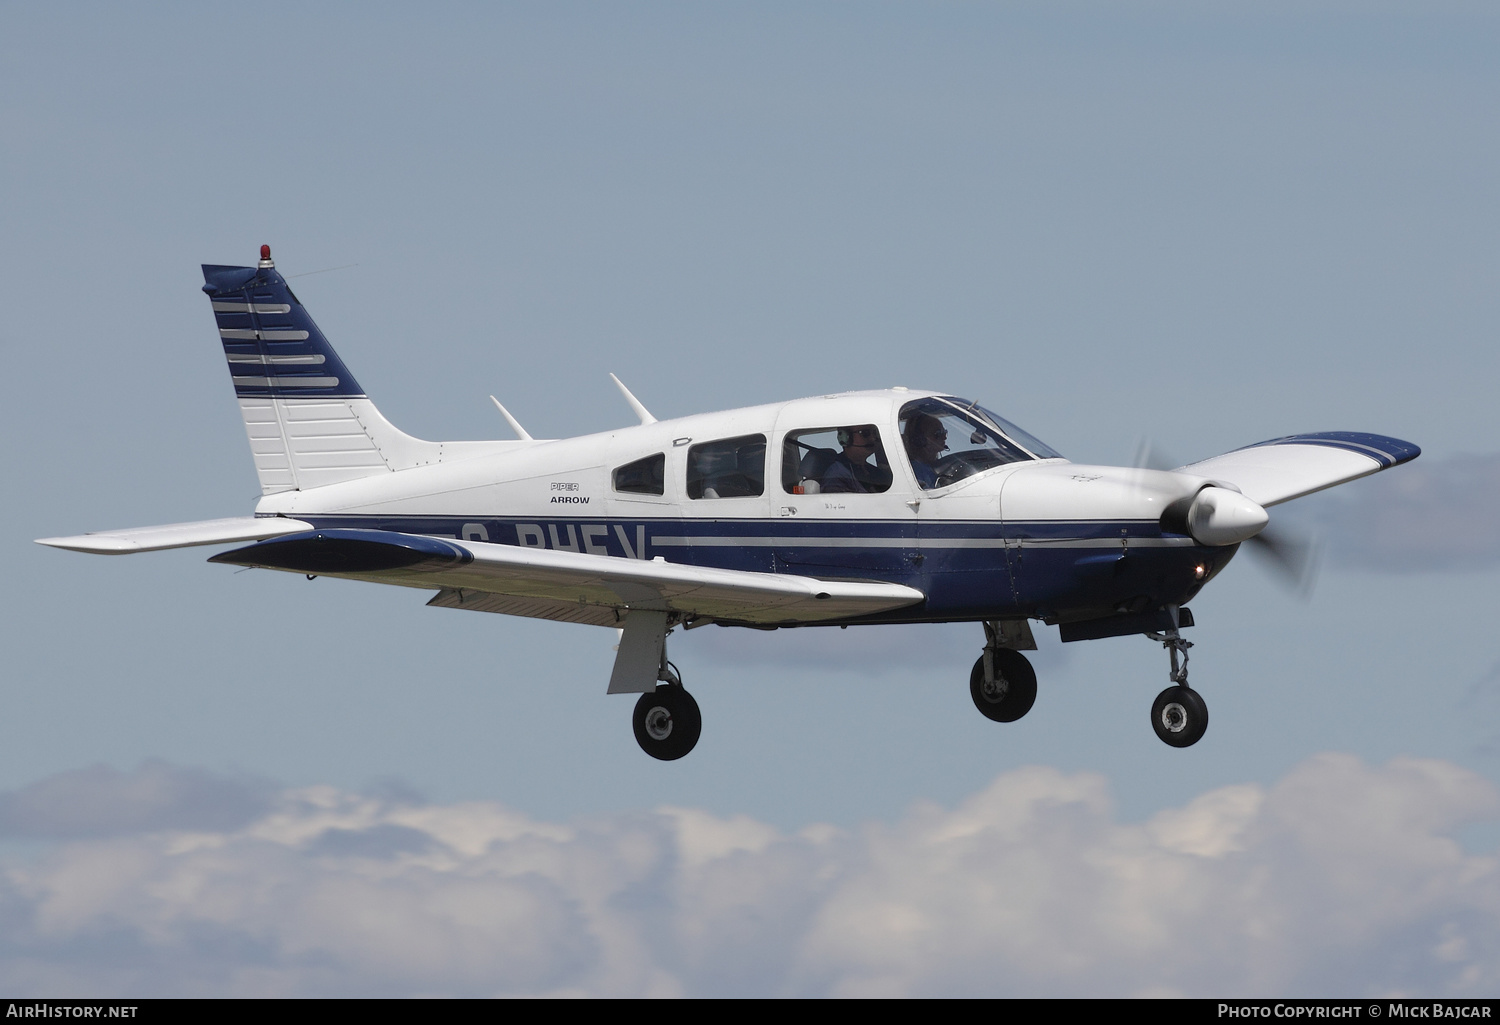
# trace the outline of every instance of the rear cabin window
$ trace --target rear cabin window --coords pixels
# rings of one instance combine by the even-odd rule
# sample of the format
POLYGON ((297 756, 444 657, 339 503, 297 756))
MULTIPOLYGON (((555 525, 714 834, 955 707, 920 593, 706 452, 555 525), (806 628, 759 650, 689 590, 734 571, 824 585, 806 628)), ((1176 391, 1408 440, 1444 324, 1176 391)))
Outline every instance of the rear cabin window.
POLYGON ((766 439, 765 435, 758 434, 713 441, 691 446, 688 452, 686 489, 689 499, 708 499, 758 496, 763 494, 766 439))
POLYGON ((665 458, 664 453, 658 453, 616 468, 613 472, 613 487, 616 492, 656 496, 664 496, 665 458))
POLYGON ((844 493, 883 493, 891 487, 893 476, 878 428, 870 424, 811 428, 787 433, 783 444, 782 479, 783 490, 792 494, 844 493))

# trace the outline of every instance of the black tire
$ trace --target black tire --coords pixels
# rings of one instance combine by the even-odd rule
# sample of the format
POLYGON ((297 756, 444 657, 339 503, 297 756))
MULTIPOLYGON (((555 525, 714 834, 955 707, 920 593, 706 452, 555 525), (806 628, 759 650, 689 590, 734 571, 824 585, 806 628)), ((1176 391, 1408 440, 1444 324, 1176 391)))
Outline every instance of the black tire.
POLYGON ((688 754, 695 747, 701 732, 701 714, 695 698, 680 686, 665 685, 657 687, 654 692, 641 695, 634 709, 633 718, 634 734, 642 750, 653 757, 665 761, 676 760, 688 754))
POLYGON ((1168 745, 1180 748, 1190 747, 1203 737, 1208 724, 1208 711, 1205 702, 1197 692, 1187 687, 1174 686, 1162 691, 1153 702, 1151 713, 1152 726, 1159 738, 1168 745))
POLYGON ((999 722, 1013 722, 1025 716, 1033 706, 1037 692, 1036 675, 1029 661, 1019 652, 1008 649, 994 649, 993 656, 994 683, 987 688, 985 681, 984 660, 982 654, 971 672, 971 697, 977 709, 989 719, 999 722))

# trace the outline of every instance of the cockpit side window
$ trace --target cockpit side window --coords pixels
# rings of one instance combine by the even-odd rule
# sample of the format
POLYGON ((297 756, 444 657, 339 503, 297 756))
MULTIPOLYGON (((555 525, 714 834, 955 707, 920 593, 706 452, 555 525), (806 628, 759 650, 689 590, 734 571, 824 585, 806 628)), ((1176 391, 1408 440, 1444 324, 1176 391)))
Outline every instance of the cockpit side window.
POLYGON ((782 476, 783 490, 790 494, 842 493, 883 493, 891 487, 893 477, 878 428, 871 424, 810 428, 788 432, 783 443, 782 476))
MULTIPOLYGON (((920 486, 927 490, 945 487, 961 479, 1003 464, 1031 460, 1036 457, 1011 439, 1000 425, 1006 423, 969 402, 945 397, 915 400, 903 406, 900 415, 903 446, 920 486)), ((1057 454, 1037 442, 1050 458, 1057 454)))
POLYGON ((690 446, 687 460, 687 493, 690 500, 758 496, 763 494, 766 441, 765 435, 757 434, 719 440, 690 446))
POLYGON ((665 453, 658 453, 616 468, 613 472, 613 487, 616 492, 658 496, 664 495, 665 453))

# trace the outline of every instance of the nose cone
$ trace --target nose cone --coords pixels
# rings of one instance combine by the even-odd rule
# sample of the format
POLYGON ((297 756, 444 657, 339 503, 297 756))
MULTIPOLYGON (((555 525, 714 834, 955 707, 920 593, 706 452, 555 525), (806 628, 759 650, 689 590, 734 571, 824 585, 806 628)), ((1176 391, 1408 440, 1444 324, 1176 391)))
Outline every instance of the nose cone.
POLYGON ((1192 503, 1187 517, 1190 534, 1201 544, 1211 546, 1225 546, 1242 542, 1259 533, 1270 521, 1265 509, 1243 495, 1223 488, 1210 486, 1202 489, 1192 503))

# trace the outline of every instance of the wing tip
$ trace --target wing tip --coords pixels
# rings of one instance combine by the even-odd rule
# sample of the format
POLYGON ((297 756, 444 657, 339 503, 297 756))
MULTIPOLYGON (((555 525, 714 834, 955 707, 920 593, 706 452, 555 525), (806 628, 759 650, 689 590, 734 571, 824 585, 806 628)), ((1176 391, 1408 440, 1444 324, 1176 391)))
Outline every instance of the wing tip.
POLYGON ((126 554, 139 550, 139 545, 129 539, 104 535, 85 534, 76 536, 54 537, 34 539, 34 543, 62 550, 76 551, 91 554, 126 554))
POLYGON ((1306 445, 1336 448, 1373 458, 1384 469, 1411 461, 1421 454, 1421 448, 1413 443, 1392 437, 1370 433, 1346 431, 1330 431, 1297 434, 1269 440, 1244 447, 1251 448, 1286 445, 1306 445))

